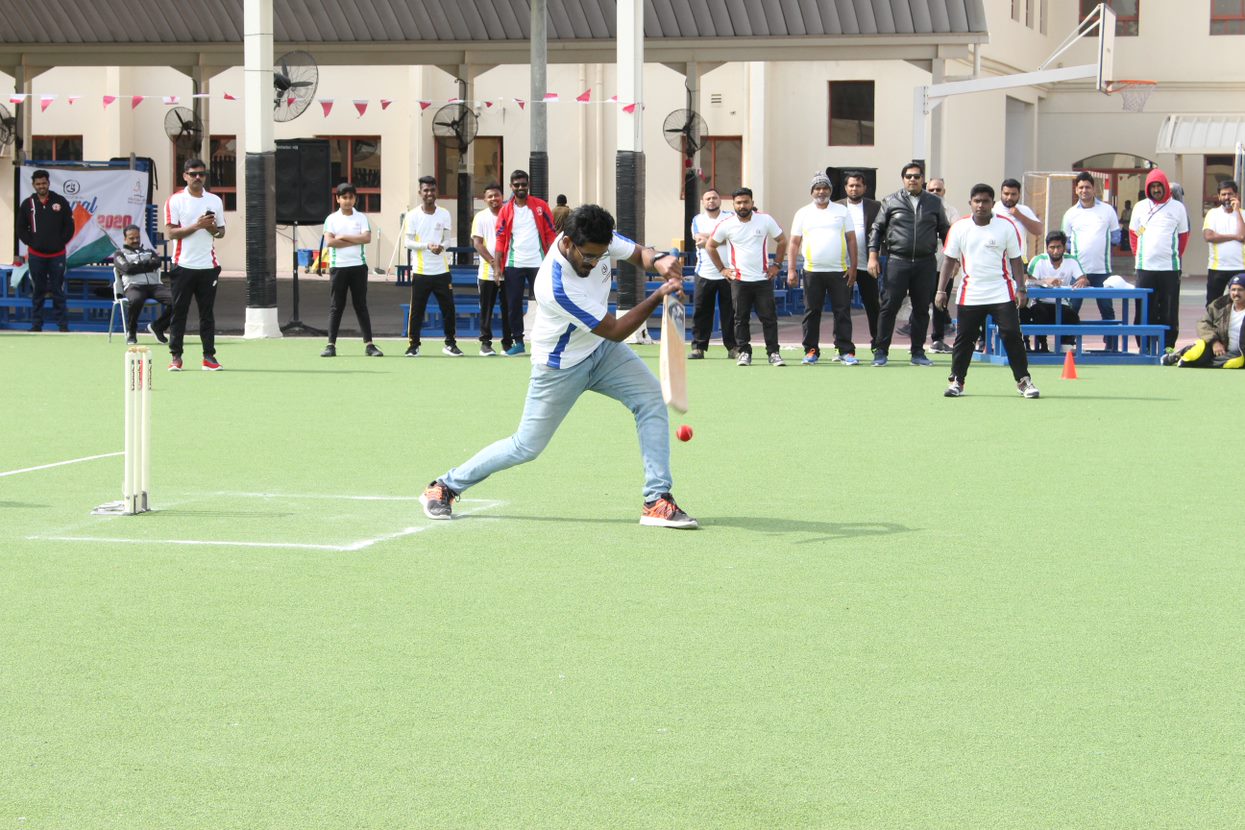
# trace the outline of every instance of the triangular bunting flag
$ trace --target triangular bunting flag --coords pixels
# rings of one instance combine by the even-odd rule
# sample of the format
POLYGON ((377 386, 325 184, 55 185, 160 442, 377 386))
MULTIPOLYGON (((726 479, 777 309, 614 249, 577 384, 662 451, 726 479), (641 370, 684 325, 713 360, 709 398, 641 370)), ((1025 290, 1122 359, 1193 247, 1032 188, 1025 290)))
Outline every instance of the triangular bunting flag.
POLYGON ((382 111, 387 110, 388 107, 393 103, 391 99, 380 99, 380 104, 382 111))
POLYGON ((17 93, 9 96, 9 102, 16 105, 18 104, 22 104, 27 96, 23 93, 17 93))
POLYGON ((369 102, 366 100, 361 100, 357 99, 353 101, 354 106, 358 112, 360 117, 364 115, 367 109, 369 102))
POLYGON ((545 102, 559 102, 560 100, 559 94, 555 93, 545 93, 543 100, 545 102))
POLYGON ((324 117, 328 117, 334 104, 334 99, 319 99, 319 102, 322 107, 324 117))
POLYGON ((55 95, 40 95, 40 106, 41 112, 46 111, 57 96, 55 95))
POLYGON ((615 95, 608 98, 609 102, 617 103, 618 99, 617 95, 615 95))
POLYGON ((162 102, 167 106, 171 106, 179 104, 179 96, 173 95, 168 96, 162 96, 162 102))
POLYGON ((286 102, 288 107, 293 107, 297 100, 296 96, 287 97, 286 102))
POLYGON ((525 109, 526 101, 522 99, 517 99, 516 97, 515 101, 521 110, 525 109))
POLYGON ((231 101, 236 101, 237 99, 235 96, 227 92, 226 91, 223 95, 224 100, 231 101))
POLYGON ((494 101, 485 101, 484 104, 486 108, 490 108, 494 105, 494 101))
POLYGON ((107 95, 102 96, 103 104, 105 109, 117 100, 117 96, 107 95))
POLYGON ((430 101, 420 100, 418 102, 421 112, 427 109, 431 106, 432 102, 430 101))
POLYGON ((67 103, 72 106, 81 96, 77 95, 71 95, 67 97, 67 103))
POLYGON ((577 102, 585 103, 589 103, 591 99, 591 89, 587 89, 583 93, 576 97, 577 102))
POLYGON ((623 111, 629 114, 634 113, 637 105, 634 103, 623 106, 623 111))
POLYGON ((134 109, 143 101, 145 96, 135 95, 131 97, 131 108, 134 109))

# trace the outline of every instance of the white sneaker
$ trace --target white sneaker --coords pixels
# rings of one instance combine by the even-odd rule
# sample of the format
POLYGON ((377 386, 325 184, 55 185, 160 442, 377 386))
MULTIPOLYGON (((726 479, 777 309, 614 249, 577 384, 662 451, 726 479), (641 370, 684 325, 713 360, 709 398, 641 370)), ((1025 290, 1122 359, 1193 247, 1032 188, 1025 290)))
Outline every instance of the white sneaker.
POLYGON ((785 363, 778 353, 773 353, 769 355, 768 360, 769 364, 776 367, 780 367, 785 366, 785 363))
POLYGON ((964 385, 962 381, 952 378, 947 389, 943 392, 945 397, 961 397, 964 393, 964 385))
POLYGON ((740 352, 737 362, 737 366, 750 366, 752 361, 750 352, 740 352))
POLYGON ((1038 398, 1040 394, 1039 390, 1033 383, 1029 376, 1025 376, 1017 383, 1017 387, 1019 394, 1026 398, 1038 398))

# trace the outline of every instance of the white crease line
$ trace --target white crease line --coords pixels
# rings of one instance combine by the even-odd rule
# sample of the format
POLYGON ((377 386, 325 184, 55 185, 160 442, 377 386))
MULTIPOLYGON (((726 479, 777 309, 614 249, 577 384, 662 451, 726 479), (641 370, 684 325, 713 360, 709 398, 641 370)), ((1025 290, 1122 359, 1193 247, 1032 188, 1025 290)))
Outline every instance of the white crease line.
POLYGON ((383 501, 418 501, 419 496, 382 496, 352 495, 310 494, 227 491, 220 491, 203 495, 232 497, 255 498, 317 499, 338 500, 383 501))
POLYGON ((5 477, 30 472, 53 468, 88 461, 119 456, 124 455, 122 451, 107 453, 47 464, 28 468, 13 470, 4 472, 0 472, 0 477, 5 477))

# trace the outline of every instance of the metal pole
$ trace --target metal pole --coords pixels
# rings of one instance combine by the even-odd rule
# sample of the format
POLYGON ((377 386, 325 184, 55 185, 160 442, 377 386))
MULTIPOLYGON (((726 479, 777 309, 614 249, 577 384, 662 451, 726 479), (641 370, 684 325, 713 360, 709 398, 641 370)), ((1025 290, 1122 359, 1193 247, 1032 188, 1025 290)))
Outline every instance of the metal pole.
POLYGON ((530 153, 529 170, 531 195, 548 201, 547 108, 544 99, 547 89, 547 0, 531 0, 530 21, 531 34, 530 41, 530 63, 531 85, 529 106, 530 112, 530 153))
POLYGON ((248 338, 281 337, 277 311, 276 250, 275 149, 272 112, 273 34, 272 0, 244 0, 245 213, 247 304, 244 334, 248 338))

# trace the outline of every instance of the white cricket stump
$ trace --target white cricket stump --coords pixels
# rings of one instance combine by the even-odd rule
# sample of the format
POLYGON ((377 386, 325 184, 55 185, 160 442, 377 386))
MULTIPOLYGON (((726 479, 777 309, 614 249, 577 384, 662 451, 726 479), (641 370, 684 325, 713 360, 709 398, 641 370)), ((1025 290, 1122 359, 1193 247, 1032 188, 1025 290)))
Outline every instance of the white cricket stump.
POLYGON ((255 339, 282 338, 282 334, 278 320, 278 311, 276 307, 269 308, 253 307, 247 306, 245 316, 244 339, 255 339))
POLYGON ((124 392, 124 436, 122 501, 103 504, 91 512, 97 515, 134 515, 149 511, 151 423, 152 360, 151 349, 146 346, 132 346, 127 348, 125 355, 124 392))

